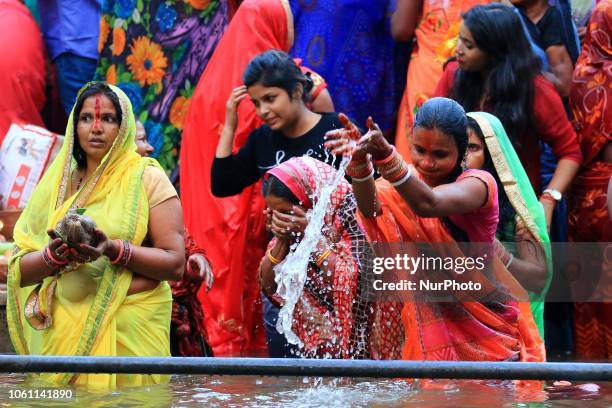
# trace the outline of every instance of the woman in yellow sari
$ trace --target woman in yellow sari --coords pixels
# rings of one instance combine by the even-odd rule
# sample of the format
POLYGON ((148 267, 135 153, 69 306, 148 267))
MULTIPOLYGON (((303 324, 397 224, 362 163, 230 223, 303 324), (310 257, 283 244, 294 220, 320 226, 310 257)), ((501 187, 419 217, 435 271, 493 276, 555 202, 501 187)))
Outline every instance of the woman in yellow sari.
MULTIPOLYGON (((184 266, 184 252, 182 212, 175 190, 155 160, 141 157, 136 153, 135 122, 130 101, 120 89, 101 83, 89 83, 81 90, 70 117, 62 150, 40 182, 16 225, 14 235, 16 247, 9 265, 7 310, 10 336, 18 354, 86 356, 170 356, 169 337, 172 296, 167 280, 180 280, 184 266), (70 210, 78 210, 97 224, 90 247, 84 240, 67 242, 53 230, 70 210)), ((79 374, 42 374, 43 379, 57 384, 79 384, 104 387, 137 386, 167 381, 168 377, 159 375, 79 374)))

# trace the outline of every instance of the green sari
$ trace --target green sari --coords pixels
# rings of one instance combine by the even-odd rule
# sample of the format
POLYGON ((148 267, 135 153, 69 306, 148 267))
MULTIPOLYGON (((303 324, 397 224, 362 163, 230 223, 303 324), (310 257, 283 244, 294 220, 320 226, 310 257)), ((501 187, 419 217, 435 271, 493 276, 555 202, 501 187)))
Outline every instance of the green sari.
POLYGON ((538 200, 527 175, 500 121, 493 115, 483 112, 473 112, 467 114, 477 121, 483 133, 486 145, 500 180, 508 198, 517 215, 516 219, 524 224, 532 235, 542 247, 545 254, 548 273, 544 287, 540 292, 529 292, 531 310, 540 335, 544 338, 544 325, 543 321, 544 301, 550 286, 553 271, 552 252, 543 208, 538 200))

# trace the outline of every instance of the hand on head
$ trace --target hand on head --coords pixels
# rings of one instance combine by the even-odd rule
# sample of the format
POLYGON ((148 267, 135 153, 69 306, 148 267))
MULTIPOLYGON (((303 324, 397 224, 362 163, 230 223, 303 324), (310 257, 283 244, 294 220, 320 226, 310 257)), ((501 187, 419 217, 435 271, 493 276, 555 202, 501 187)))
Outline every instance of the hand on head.
POLYGON ((233 89, 227 101, 226 106, 226 113, 225 126, 229 127, 235 130, 237 126, 238 120, 238 106, 239 102, 247 96, 247 90, 246 86, 242 85, 233 89))

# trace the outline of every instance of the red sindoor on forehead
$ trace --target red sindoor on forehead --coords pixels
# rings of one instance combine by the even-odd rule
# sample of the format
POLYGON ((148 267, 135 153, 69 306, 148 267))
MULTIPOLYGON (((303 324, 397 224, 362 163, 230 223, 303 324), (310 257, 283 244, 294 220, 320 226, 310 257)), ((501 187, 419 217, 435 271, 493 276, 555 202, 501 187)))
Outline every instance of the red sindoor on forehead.
POLYGON ((95 116, 93 126, 95 128, 99 127, 101 123, 101 94, 99 94, 95 96, 95 116))

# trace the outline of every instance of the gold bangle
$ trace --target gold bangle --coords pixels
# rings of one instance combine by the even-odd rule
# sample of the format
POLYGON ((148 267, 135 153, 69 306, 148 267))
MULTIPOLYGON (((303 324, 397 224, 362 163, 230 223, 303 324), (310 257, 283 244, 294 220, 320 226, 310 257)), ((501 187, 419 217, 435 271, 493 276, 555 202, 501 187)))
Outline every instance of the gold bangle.
POLYGON ((317 260, 316 262, 315 262, 318 267, 320 267, 325 259, 332 253, 331 249, 327 249, 317 260))
POLYGON ((270 249, 267 253, 267 256, 270 262, 274 265, 278 265, 281 261, 277 259, 271 254, 271 250, 270 249))

